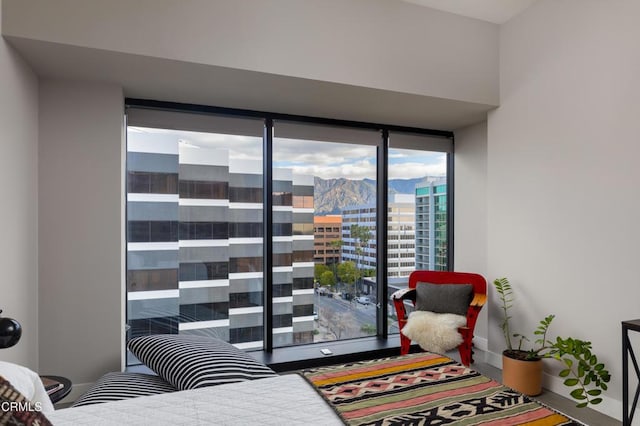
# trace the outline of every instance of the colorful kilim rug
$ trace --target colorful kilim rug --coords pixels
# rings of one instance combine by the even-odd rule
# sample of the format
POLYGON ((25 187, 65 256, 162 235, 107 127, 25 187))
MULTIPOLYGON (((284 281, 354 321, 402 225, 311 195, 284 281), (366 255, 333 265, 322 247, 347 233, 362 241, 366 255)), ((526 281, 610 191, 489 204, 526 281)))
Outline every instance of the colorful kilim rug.
POLYGON ((419 353, 402 356, 304 370, 300 374, 308 380, 348 425, 528 425, 535 426, 562 425, 581 425, 581 423, 567 417, 444 356, 430 353, 419 353))

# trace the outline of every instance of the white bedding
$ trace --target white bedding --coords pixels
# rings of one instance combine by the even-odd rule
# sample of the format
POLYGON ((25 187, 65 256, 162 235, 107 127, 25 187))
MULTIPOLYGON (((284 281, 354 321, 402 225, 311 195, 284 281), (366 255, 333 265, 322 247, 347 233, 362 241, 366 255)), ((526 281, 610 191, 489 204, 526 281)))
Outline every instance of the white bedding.
POLYGON ((46 414, 54 411, 54 408, 38 374, 26 367, 4 361, 0 361, 0 375, 10 382, 13 387, 30 401, 36 404, 39 409, 46 414))
POLYGON ((206 425, 318 425, 327 426, 344 424, 333 410, 302 377, 292 374, 281 376, 158 395, 148 396, 99 404, 57 410, 46 415, 54 425, 206 425))

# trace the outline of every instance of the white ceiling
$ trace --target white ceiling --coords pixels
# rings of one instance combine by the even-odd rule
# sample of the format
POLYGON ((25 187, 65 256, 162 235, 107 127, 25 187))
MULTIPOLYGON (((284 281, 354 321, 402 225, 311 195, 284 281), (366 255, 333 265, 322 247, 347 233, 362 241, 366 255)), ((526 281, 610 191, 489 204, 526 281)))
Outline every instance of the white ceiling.
POLYGON ((536 0, 402 0, 412 3, 460 15, 500 24, 507 21, 532 5, 536 0))

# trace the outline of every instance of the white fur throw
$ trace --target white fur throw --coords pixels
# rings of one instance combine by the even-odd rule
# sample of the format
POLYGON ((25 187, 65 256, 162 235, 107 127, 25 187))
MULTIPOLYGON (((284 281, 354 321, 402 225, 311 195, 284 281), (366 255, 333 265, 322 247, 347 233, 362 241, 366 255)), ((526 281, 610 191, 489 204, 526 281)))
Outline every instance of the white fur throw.
POLYGON ((462 343, 463 339, 457 329, 466 325, 466 317, 461 315, 446 313, 436 313, 428 311, 413 311, 409 315, 406 325, 402 329, 402 333, 413 341, 419 344, 422 349, 428 351, 442 354, 449 350, 453 349, 462 343))

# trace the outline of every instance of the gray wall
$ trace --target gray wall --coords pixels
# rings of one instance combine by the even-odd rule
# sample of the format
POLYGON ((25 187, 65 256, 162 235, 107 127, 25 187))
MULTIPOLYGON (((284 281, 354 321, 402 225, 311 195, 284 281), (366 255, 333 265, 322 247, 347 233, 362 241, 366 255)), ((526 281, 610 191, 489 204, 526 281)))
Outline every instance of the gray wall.
MULTIPOLYGON (((273 74, 495 105, 498 98, 498 27, 492 24, 393 0, 333 0, 311 1, 289 0, 223 0, 207 1, 185 0, 127 0, 91 1, 87 8, 87 0, 5 0, 6 13, 12 17, 5 22, 5 34, 64 44, 273 74)), ((73 64, 81 68, 91 64, 73 64)))
MULTIPOLYGON (((455 214, 454 223, 454 266, 457 271, 475 272, 487 277, 487 155, 487 123, 483 122, 478 124, 455 130, 455 164, 454 169, 455 177, 454 210, 455 214)), ((486 305, 481 311, 476 327, 474 343, 479 349, 487 350, 487 329, 488 309, 486 305)))
POLYGON ((121 367, 124 317, 123 302, 124 204, 123 145, 123 93, 117 85, 45 80, 40 83, 39 152, 39 303, 40 307, 39 332, 40 373, 67 376, 74 382, 74 391, 82 389, 76 385, 91 382, 107 371, 118 371, 121 367))
POLYGON ((2 275, 0 282, 0 309, 4 310, 3 315, 19 320, 23 328, 23 334, 19 343, 12 348, 0 350, 0 360, 19 363, 37 371, 38 365, 38 245, 37 211, 38 205, 37 167, 38 129, 38 80, 31 69, 12 47, 0 38, 0 151, 0 179, 3 183, 0 222, 4 225, 0 242, 0 268, 2 275))
MULTIPOLYGON (((621 418, 621 355, 620 321, 639 317, 640 287, 636 270, 640 253, 640 199, 638 195, 640 144, 640 101, 640 57, 638 53, 640 1, 623 1, 542 0, 501 28, 501 106, 488 117, 488 261, 490 277, 508 276, 517 290, 517 314, 514 318, 515 329, 522 333, 531 333, 540 319, 550 313, 556 314, 551 334, 592 340, 595 350, 608 365, 613 376, 605 402, 599 409, 621 418)), ((489 347, 499 354, 504 346, 500 333, 498 315, 490 317, 489 347)), ((567 392, 557 379, 549 376, 546 385, 560 392, 567 392)))

